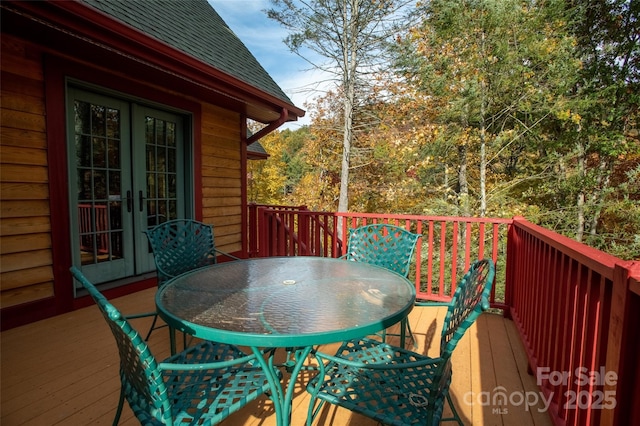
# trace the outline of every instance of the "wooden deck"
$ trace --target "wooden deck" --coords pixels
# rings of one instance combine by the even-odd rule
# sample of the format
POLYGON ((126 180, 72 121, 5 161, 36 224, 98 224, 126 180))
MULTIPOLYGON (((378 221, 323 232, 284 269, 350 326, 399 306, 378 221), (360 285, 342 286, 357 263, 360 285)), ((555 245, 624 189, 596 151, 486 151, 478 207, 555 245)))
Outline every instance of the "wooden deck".
MULTIPOLYGON (((0 347, 1 363, 1 411, 0 422, 3 426, 22 425, 80 425, 111 424, 119 395, 118 358, 115 342, 97 308, 93 306, 1 333, 0 347)), ((466 425, 550 425, 551 421, 544 409, 534 377, 528 374, 525 354, 513 323, 496 314, 483 314, 465 336, 453 355, 452 398, 466 425), (496 397, 501 391, 506 398, 507 405, 500 405, 496 397), (531 406, 527 402, 536 400, 537 404, 531 406)), ((439 338, 445 308, 416 307, 409 317, 417 340, 419 352, 435 355, 439 349, 439 338)), ((223 425, 238 425, 269 426, 275 424, 275 415, 269 400, 263 398, 229 417, 223 425)), ((375 425, 373 421, 342 409, 326 406, 317 424, 342 426, 375 425)), ((153 309, 154 288, 111 301, 124 313, 144 312, 153 309)), ((303 386, 309 377, 303 373, 297 382, 293 410, 292 425, 304 425, 308 398, 303 386)), ((150 340, 151 349, 159 359, 168 356, 168 334, 165 328, 154 332, 150 340)), ((126 406, 119 424, 126 425, 138 424, 130 409, 126 406)), ((150 319, 139 319, 133 325, 146 332, 150 319)))

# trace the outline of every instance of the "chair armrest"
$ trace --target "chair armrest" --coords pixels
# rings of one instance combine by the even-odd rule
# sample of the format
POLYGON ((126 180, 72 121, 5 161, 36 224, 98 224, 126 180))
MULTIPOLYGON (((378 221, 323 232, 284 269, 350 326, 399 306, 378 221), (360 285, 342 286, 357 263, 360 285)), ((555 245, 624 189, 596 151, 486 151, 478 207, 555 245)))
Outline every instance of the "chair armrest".
POLYGON ((365 362, 346 359, 335 355, 330 355, 320 352, 315 352, 315 356, 319 359, 321 365, 327 366, 323 361, 327 361, 348 366, 352 368, 378 370, 401 369, 421 367, 429 365, 436 365, 445 361, 443 358, 431 358, 415 353, 404 351, 407 356, 411 355, 419 357, 420 359, 416 361, 405 362, 401 361, 406 357, 394 358, 392 362, 388 362, 377 363, 369 361, 365 362))
POLYGON ((153 312, 139 313, 127 315, 123 315, 123 318, 128 319, 126 320, 143 318, 147 317, 157 315, 157 312, 155 311, 151 311, 153 312))
POLYGON ((485 295, 483 295, 480 304, 481 302, 481 308, 483 312, 485 312, 490 309, 490 303, 488 299, 485 295))
MULTIPOLYGON (((195 352, 207 345, 216 345, 216 343, 210 342, 205 342, 187 349, 184 351, 168 358, 165 361, 158 364, 158 368, 162 371, 170 370, 173 371, 186 371, 219 369, 231 367, 237 365, 248 364, 256 360, 257 358, 256 354, 248 354, 241 357, 211 362, 193 363, 182 363, 170 362, 180 358, 188 352, 195 352)), ((275 350, 275 348, 269 348, 261 350, 261 355, 272 354, 275 350)), ((260 368, 257 364, 256 368, 260 368)))

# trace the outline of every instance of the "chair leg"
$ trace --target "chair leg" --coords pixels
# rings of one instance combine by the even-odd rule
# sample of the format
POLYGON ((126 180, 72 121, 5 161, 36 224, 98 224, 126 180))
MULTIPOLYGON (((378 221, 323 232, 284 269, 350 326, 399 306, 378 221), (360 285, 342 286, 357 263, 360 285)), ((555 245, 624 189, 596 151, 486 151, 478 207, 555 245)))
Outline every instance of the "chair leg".
POLYGON ((187 340, 187 333, 182 333, 183 337, 183 349, 186 350, 188 346, 186 345, 188 345, 187 340))
POLYGON ((118 405, 117 409, 113 423, 113 426, 117 426, 119 422, 119 420, 121 416, 124 403, 125 396, 124 392, 124 388, 121 386, 118 405))
POLYGON ((155 328, 155 327, 158 317, 157 312, 154 316, 154 318, 150 328, 144 340, 147 341, 148 341, 152 332, 155 328))
POLYGON ((453 418, 449 419, 441 419, 444 420, 455 420, 460 426, 464 426, 464 424, 461 419, 452 401, 450 394, 450 392, 447 392, 446 397, 448 403, 452 412, 453 416, 453 418))
POLYGON ((413 343, 413 347, 415 350, 418 346, 418 345, 412 331, 409 320, 407 318, 406 323, 406 330, 408 331, 408 335, 411 340, 413 343))
POLYGON ((170 353, 172 356, 176 354, 176 344, 175 329, 172 327, 168 327, 169 331, 170 343, 170 353))
MULTIPOLYGON (((400 325, 401 329, 400 334, 388 334, 394 336, 400 336, 400 346, 405 348, 406 344, 406 338, 408 337, 412 341, 414 350, 418 347, 417 342, 413 334, 408 318, 406 318, 401 321, 400 325)), ((386 330, 382 330, 382 331, 376 334, 381 338, 382 342, 386 342, 386 338, 387 334, 386 330)))
POLYGON ((318 399, 312 396, 308 406, 308 411, 305 426, 312 426, 315 419, 320 412, 324 404, 325 400, 318 399))

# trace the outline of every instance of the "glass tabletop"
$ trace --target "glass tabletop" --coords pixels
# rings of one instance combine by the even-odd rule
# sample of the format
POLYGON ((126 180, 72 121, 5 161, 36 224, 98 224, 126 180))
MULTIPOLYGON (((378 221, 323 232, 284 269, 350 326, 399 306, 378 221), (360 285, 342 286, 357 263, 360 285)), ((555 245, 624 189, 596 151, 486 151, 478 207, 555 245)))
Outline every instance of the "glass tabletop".
POLYGON ((174 328, 205 339, 234 344, 269 347, 314 345, 339 341, 374 333, 399 322, 410 312, 414 304, 415 288, 406 278, 383 268, 362 263, 329 258, 309 257, 287 257, 283 258, 261 258, 222 263, 187 273, 171 280, 157 293, 156 302, 159 314, 174 328))

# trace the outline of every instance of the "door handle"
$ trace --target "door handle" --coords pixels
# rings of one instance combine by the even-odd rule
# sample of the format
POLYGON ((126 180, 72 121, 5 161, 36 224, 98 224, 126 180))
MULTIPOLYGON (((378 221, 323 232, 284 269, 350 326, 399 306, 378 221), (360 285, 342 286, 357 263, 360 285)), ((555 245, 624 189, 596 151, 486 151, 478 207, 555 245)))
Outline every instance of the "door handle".
POLYGON ((143 191, 140 190, 139 193, 139 208, 140 212, 143 212, 144 210, 144 200, 146 199, 143 195, 143 191))

